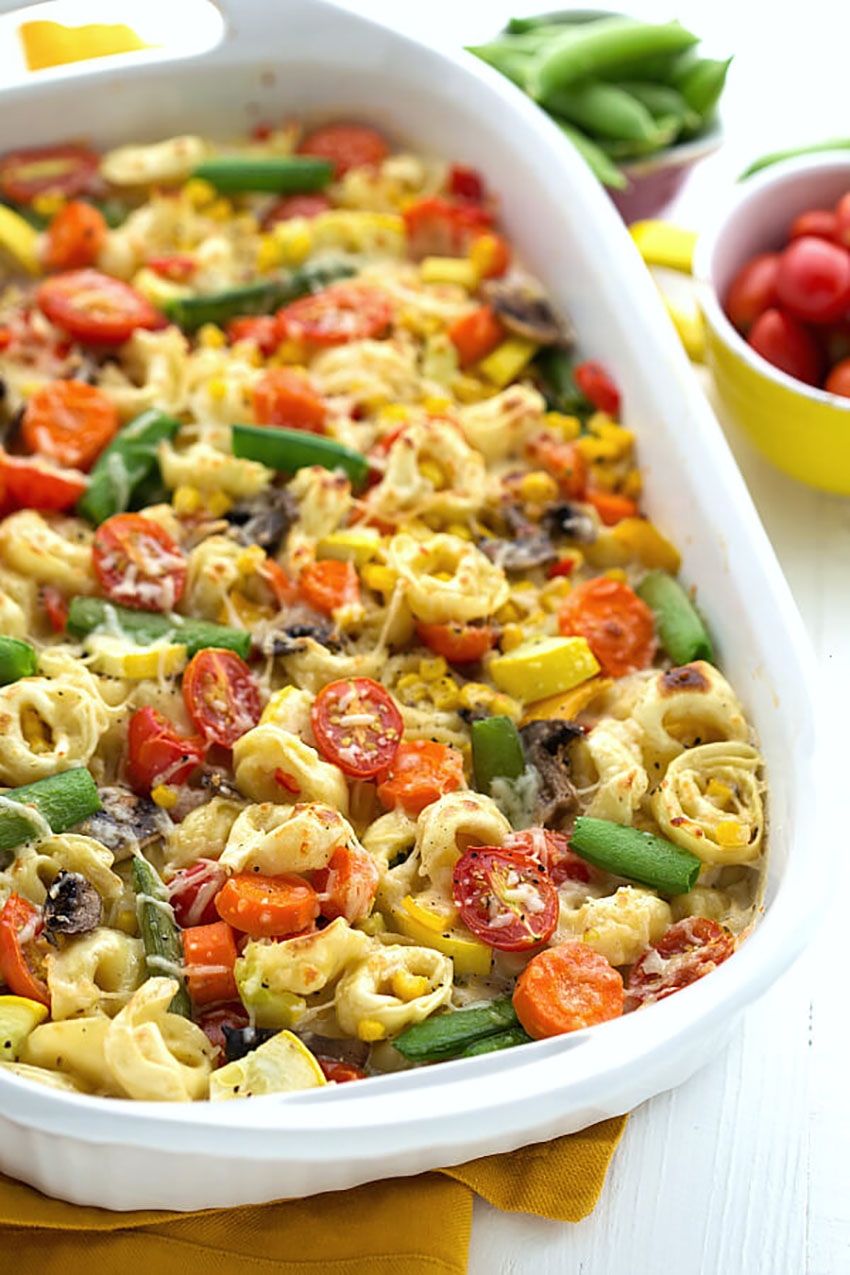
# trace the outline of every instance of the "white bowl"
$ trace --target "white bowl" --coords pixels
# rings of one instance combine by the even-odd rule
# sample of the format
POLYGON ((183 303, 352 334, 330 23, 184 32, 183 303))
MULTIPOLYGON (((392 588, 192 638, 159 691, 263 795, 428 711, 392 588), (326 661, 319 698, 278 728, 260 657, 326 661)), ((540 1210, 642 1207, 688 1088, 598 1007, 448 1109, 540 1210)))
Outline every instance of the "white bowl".
POLYGON ((506 228, 526 261, 576 323, 584 354, 605 360, 622 387, 627 423, 637 430, 649 510, 683 550, 685 579, 696 584, 723 662, 760 734, 771 782, 770 864, 763 919, 739 953, 709 977, 658 1006, 591 1030, 479 1059, 455 1062, 329 1090, 219 1104, 144 1104, 72 1095, 0 1076, 0 1169, 59 1197, 110 1208, 192 1209, 304 1195, 460 1162, 570 1132, 620 1112, 685 1079, 738 1027, 740 1011, 771 984, 800 951, 823 905, 829 879, 829 841, 818 834, 817 766, 810 672, 815 665, 783 577, 717 423, 704 401, 643 264, 605 193, 546 116, 501 76, 468 55, 439 53, 322 0, 291 0, 285 5, 234 0, 223 45, 195 59, 112 69, 107 62, 42 74, 34 84, 5 92, 1 149, 85 135, 102 145, 193 130, 225 137, 290 114, 367 119, 412 146, 477 166, 501 195, 506 228))

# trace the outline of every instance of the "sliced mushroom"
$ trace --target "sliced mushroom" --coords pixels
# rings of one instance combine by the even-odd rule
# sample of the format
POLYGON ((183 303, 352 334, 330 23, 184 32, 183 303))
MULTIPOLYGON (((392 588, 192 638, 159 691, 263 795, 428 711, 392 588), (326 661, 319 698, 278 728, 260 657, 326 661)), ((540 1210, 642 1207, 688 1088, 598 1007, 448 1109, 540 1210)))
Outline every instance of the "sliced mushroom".
POLYGON ((285 488, 269 487, 250 499, 235 505, 228 513, 227 517, 230 524, 229 536, 241 544, 247 546, 256 544, 267 550, 277 548, 283 536, 298 518, 298 506, 293 496, 285 488))
POLYGON ((524 277, 513 275, 505 279, 490 280, 482 286, 482 295, 509 331, 542 345, 556 345, 568 348, 574 344, 575 332, 570 322, 557 316, 549 301, 536 283, 524 277))
POLYGON ((275 1035, 275 1029, 265 1028, 254 1026, 234 1027, 223 1022, 222 1029, 225 1039, 225 1056, 228 1063, 242 1058, 275 1035))
POLYGON ((533 533, 518 536, 513 540, 489 537, 479 539, 478 546, 485 555, 498 566, 507 571, 525 571, 555 561, 558 555, 554 545, 546 534, 535 529, 533 533))
POLYGON ((563 830, 570 828, 578 807, 578 797, 570 776, 569 745, 584 733, 583 726, 565 719, 550 719, 531 722, 520 728, 520 735, 528 763, 538 771, 541 781, 535 821, 542 826, 563 830))
POLYGON ((278 656, 291 655, 303 649, 307 639, 311 639, 331 650, 341 649, 342 642, 340 637, 329 624, 319 621, 291 622, 284 628, 269 633, 263 643, 263 654, 278 656))
POLYGON ((597 527, 592 517, 575 503, 564 501, 548 506, 541 520, 541 525, 552 535, 561 535, 582 544, 591 544, 597 538, 597 527))
POLYGON ((131 790, 120 785, 98 789, 103 808, 83 822, 75 831, 93 838, 112 851, 116 858, 125 858, 137 848, 142 848, 163 835, 170 823, 167 816, 152 802, 135 794, 131 790))
POLYGON ((57 876, 48 891, 43 910, 44 933, 49 942, 58 945, 56 935, 76 935, 90 932, 98 926, 102 917, 102 900, 95 887, 80 874, 62 870, 57 876))
POLYGON ((242 800, 242 794, 232 781, 227 772, 221 769, 205 764, 201 769, 199 777, 199 786, 207 790, 214 796, 219 796, 229 799, 242 800))

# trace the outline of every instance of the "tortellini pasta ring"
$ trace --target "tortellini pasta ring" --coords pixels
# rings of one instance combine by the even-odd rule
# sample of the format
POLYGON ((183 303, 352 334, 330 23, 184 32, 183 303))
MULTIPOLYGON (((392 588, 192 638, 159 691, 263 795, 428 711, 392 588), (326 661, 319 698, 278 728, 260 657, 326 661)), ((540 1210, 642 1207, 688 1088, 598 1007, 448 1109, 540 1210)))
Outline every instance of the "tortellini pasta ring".
POLYGON ((510 823, 490 797, 480 793, 468 791, 459 791, 448 794, 424 808, 418 820, 416 847, 421 859, 421 872, 429 878, 436 889, 450 895, 453 870, 459 856, 471 845, 501 846, 512 831, 510 823))
POLYGON ((719 671, 705 661, 696 662, 659 673, 644 688, 633 709, 632 719, 641 730, 645 764, 650 773, 661 770, 687 747, 720 740, 744 741, 749 737, 749 728, 735 692, 719 671))
POLYGON ((137 1100, 164 1101, 192 1101, 207 1097, 212 1064, 213 1048, 201 1028, 179 1015, 168 1012, 170 1004, 178 989, 177 979, 158 977, 147 980, 110 1024, 104 1040, 104 1056, 110 1072, 127 1096, 137 1100))
POLYGON ((764 829, 764 815, 758 773, 762 760, 757 750, 746 742, 730 741, 706 744, 685 751, 671 762, 661 783, 650 801, 653 813, 666 837, 696 854, 705 864, 722 865, 749 863, 760 856, 764 829))
POLYGON ((322 760, 314 749, 292 734, 273 724, 265 724, 253 728, 236 741, 233 750, 233 761, 237 784, 241 791, 256 802, 286 803, 290 801, 325 801, 346 816, 348 812, 348 787, 342 771, 337 767, 322 760))
POLYGON ((437 534, 424 541, 418 540, 405 532, 393 537, 388 550, 389 563, 403 583, 409 607, 418 619, 432 623, 465 622, 493 614, 509 597, 509 586, 504 572, 471 543, 448 533, 437 534))
POLYGON ((343 975, 337 987, 335 1003, 337 1019, 343 1032, 366 1039, 380 1039, 376 1029, 383 1029, 383 1035, 394 1035, 410 1024, 422 1021, 449 1000, 452 988, 453 970, 451 959, 431 948, 398 945, 378 949, 343 975))
POLYGON ((327 867, 335 850, 342 845, 359 850, 359 843, 352 827, 333 807, 319 802, 286 806, 264 803, 250 806, 238 816, 231 830, 226 848, 219 861, 230 872, 254 870, 270 875, 307 872, 327 867))
POLYGON ((89 762, 109 724, 109 714, 101 698, 65 676, 54 678, 35 677, 23 678, 0 689, 0 782, 9 785, 27 784, 89 762))

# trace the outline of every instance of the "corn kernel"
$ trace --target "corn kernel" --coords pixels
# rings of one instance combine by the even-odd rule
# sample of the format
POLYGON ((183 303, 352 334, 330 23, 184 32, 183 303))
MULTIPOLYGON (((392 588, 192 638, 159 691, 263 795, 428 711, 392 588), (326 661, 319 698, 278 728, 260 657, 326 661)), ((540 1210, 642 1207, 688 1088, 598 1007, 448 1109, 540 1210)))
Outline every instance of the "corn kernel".
POLYGON ((397 575, 392 569, 384 565, 376 563, 370 563, 363 567, 360 574, 363 582, 367 587, 381 594, 391 594, 395 588, 397 581, 397 575))
POLYGON ((732 804, 734 797, 732 790, 729 786, 712 777, 706 789, 706 794, 717 802, 721 802, 727 805, 732 804))
POLYGON ((57 213, 65 204, 66 200, 64 196, 60 194, 43 193, 35 196, 32 202, 33 211, 42 217, 51 217, 57 213))
POLYGON ((215 324, 211 323, 207 323, 200 328, 197 334, 198 343, 201 347, 209 349, 219 349, 225 347, 227 343, 227 339, 225 334, 222 329, 215 324))
POLYGON ((719 845, 729 848, 747 845, 749 829, 736 820, 730 819, 719 821, 715 828, 715 836, 719 845))
POLYGON ((620 455, 625 455, 631 450, 634 444, 634 433, 614 422, 606 413, 596 412, 588 421, 588 429, 596 436, 617 445, 620 450, 620 455))
POLYGON ((358 1037, 362 1042, 371 1043, 383 1040, 386 1036, 386 1030, 383 1024, 376 1020, 362 1020, 358 1023, 357 1030, 358 1037))
POLYGON ((551 431, 557 434, 566 441, 573 441, 580 436, 582 428, 580 418, 555 411, 546 412, 543 418, 545 426, 551 431))
POLYGON ((472 682, 467 682, 460 689, 459 697, 461 706, 470 709, 487 706, 495 696, 495 690, 484 683, 472 682))
POLYGON ((502 630, 500 641, 500 647, 503 652, 512 650, 522 645, 525 640, 525 634, 523 628, 518 624, 508 624, 502 630))
POLYGON ((188 486, 180 486, 174 490, 172 497, 173 508, 178 515, 187 515, 197 512, 203 505, 203 495, 198 489, 188 486))
POLYGON ((619 458, 620 452, 618 445, 609 440, 589 435, 585 435, 576 441, 576 446, 589 464, 602 460, 615 460, 619 458))
POLYGON ((452 406, 451 399, 444 397, 429 395, 422 400, 422 406, 427 413, 439 415, 449 411, 452 406))
POLYGON ((459 704, 459 693, 457 684, 451 677, 445 677, 429 685, 430 697, 436 708, 445 711, 457 708, 459 704))
POLYGON ((237 569, 242 576, 251 575, 262 569, 266 561, 266 555, 263 549, 258 545, 253 545, 244 549, 237 557, 236 562, 237 569))
POLYGON ((426 257, 420 264, 420 277, 422 282, 432 284, 456 284, 470 291, 478 286, 479 274, 472 262, 468 260, 444 257, 426 257))
POLYGON ((491 704, 492 711, 494 715, 508 716, 512 721, 518 721, 523 713, 519 702, 503 692, 495 692, 491 704))
POLYGON ((166 809, 171 809, 176 805, 178 798, 177 790, 171 786, 163 784, 158 784, 151 789, 151 797, 155 804, 161 808, 166 809))
POLYGON ((265 234, 260 237, 257 248, 256 263, 257 270, 262 273, 273 270, 282 264, 282 254, 273 235, 265 234))
POLYGON ((206 215, 216 221, 223 222, 229 220, 233 214, 234 209, 230 200, 222 197, 217 199, 210 205, 206 209, 206 215))
POLYGON ((444 488, 446 484, 446 478, 442 469, 436 462, 429 460, 425 460, 419 463, 419 469, 421 474, 432 483, 433 487, 437 490, 444 488))
POLYGON ((422 678, 416 673, 411 672, 402 675, 396 682, 396 689, 401 692, 413 689, 422 685, 422 678))
POLYGON ((271 611, 269 607, 260 606, 253 602, 237 589, 231 589, 227 600, 223 603, 217 618, 219 623, 232 627, 234 623, 234 614, 245 627, 249 627, 271 616, 271 611))
POLYGON ((224 516, 233 506, 233 499, 221 490, 206 494, 206 506, 210 514, 216 518, 224 516))
POLYGON ((278 255, 278 264, 293 266, 301 265, 313 249, 313 235, 308 220, 304 218, 294 218, 277 223, 271 235, 278 255))
POLYGON ((411 974, 408 970, 398 970, 393 974, 391 982, 393 994, 400 1000, 408 1002, 428 994, 431 989, 430 981, 424 976, 411 974))
POLYGON ((624 584, 628 584, 628 578, 626 572, 620 568, 609 568, 603 573, 607 578, 618 583, 624 584))
POLYGON ((200 209, 214 203, 217 197, 217 193, 215 187, 205 179, 197 178, 192 178, 183 186, 182 195, 194 209, 200 209))
POLYGON ((227 382, 221 377, 213 377, 207 383, 207 391, 212 401, 221 402, 227 397, 227 382))
POLYGON ((520 496, 523 500, 540 504, 544 504, 556 499, 559 489, 556 481, 548 474, 542 471, 531 471, 523 476, 519 485, 520 496))
POLYGON ((446 675, 448 671, 448 665, 446 660, 441 656, 426 657, 419 661, 419 674, 424 680, 429 682, 438 680, 446 675))
POLYGON ((522 617, 522 612, 513 602, 509 601, 497 610, 495 614, 495 618, 498 623, 505 625, 517 622, 522 617))
POLYGON ((393 426, 407 423, 410 418, 410 413, 409 408, 401 404, 387 404, 381 408, 378 414, 378 418, 381 425, 389 425, 393 426))

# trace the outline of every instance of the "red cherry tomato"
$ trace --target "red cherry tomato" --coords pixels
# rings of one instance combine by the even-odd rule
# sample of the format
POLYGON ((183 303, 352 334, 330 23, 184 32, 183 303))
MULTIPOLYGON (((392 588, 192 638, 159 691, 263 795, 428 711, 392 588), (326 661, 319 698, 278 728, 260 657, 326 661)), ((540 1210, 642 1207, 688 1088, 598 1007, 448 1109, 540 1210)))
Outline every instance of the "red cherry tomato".
POLYGON ((87 148, 73 145, 61 145, 6 153, 0 159, 0 189, 6 199, 22 204, 29 204, 38 196, 47 193, 71 198, 90 189, 99 167, 99 156, 87 148))
POLYGON ((798 319, 813 323, 832 323, 844 316, 850 306, 850 253, 844 248, 819 238, 808 236, 792 241, 781 255, 776 281, 778 304, 798 319))
POLYGON ((580 392, 600 411, 615 416, 619 413, 621 399, 618 387, 602 364, 595 360, 588 360, 576 366, 573 375, 580 392))
POLYGON ((145 610, 160 611, 172 610, 182 595, 187 577, 186 561, 176 542, 158 523, 139 514, 131 513, 112 516, 99 525, 93 544, 93 567, 101 588, 113 602, 145 610))
POLYGON ((436 654, 441 656, 450 663, 459 665, 473 663, 483 658, 493 645, 494 633, 491 626, 462 624, 456 622, 443 624, 419 622, 416 626, 417 635, 422 643, 436 654))
POLYGON ((772 307, 759 316, 749 333, 748 342, 753 349, 770 363, 792 377, 808 384, 815 385, 820 381, 821 355, 815 339, 803 325, 781 310, 772 307))
POLYGON ((223 1065, 226 1060, 226 1038, 224 1028, 239 1030, 248 1026, 250 1021, 248 1014, 241 1002, 232 1002, 202 1012, 196 1020, 217 1052, 214 1061, 216 1066, 223 1065))
POLYGON ((71 201, 63 206, 52 218, 46 233, 43 257, 45 266, 51 270, 69 270, 89 267, 95 262, 107 238, 108 227, 102 213, 92 205, 83 201, 71 201))
POLYGON ((827 392, 843 397, 850 398, 850 357, 836 364, 827 376, 824 387, 827 392))
POLYGON ((127 340, 137 328, 150 329, 160 325, 161 317, 147 299, 125 282, 93 269, 68 271, 51 277, 39 286, 36 296, 39 307, 50 321, 81 342, 116 346, 127 340))
POLYGON ((354 1064, 335 1059, 317 1056, 317 1060, 328 1082, 342 1083, 365 1079, 367 1078, 366 1073, 354 1064))
POLYGON ((403 211, 409 254, 415 261, 427 256, 456 256, 465 254, 472 241, 492 227, 494 218, 492 213, 483 206, 466 201, 456 202, 437 196, 432 196, 417 201, 403 211))
POLYGON ((746 334, 759 316, 765 311, 776 304, 776 280, 780 259, 778 253, 763 253, 751 259, 737 273, 727 293, 725 307, 728 318, 741 333, 746 334))
POLYGON ((185 283, 189 281, 198 268, 198 264, 194 257, 184 254, 167 254, 148 258, 147 263, 148 268, 161 277, 177 283, 185 283))
POLYGON ((836 221, 836 240, 846 248, 850 248, 850 191, 838 201, 835 209, 836 221))
POLYGON ((324 756, 349 775, 359 778, 371 778, 390 766, 397 752, 403 732, 403 722, 399 709, 387 690, 379 683, 367 677, 358 677, 331 682, 321 690, 312 707, 311 719, 316 740, 324 756))
POLYGON ((393 317, 393 307, 383 290, 369 285, 343 282, 302 298, 279 311, 277 316, 280 339, 289 339, 321 346, 333 346, 380 336, 391 324, 393 317))
POLYGON ((215 897, 226 881, 226 870, 215 860, 202 859, 184 869, 179 870, 167 883, 170 902, 179 925, 183 928, 214 924, 219 918, 215 903, 215 897))
POLYGON ((627 987, 628 1008, 664 999, 713 971, 733 954, 735 947, 734 935, 715 921, 698 917, 690 917, 676 923, 669 928, 660 941, 643 956, 632 968, 627 987))
POLYGON ((547 940, 555 930, 559 913, 558 895, 551 880, 537 861, 515 850, 476 847, 463 852, 455 866, 453 876, 453 897, 462 921, 477 938, 498 950, 513 951, 538 946, 547 940))
POLYGON ((6 901, 0 913, 0 979, 14 995, 31 999, 50 1006, 50 997, 47 984, 33 968, 39 969, 43 962, 40 954, 35 946, 35 940, 42 927, 40 911, 25 899, 13 893, 6 901))
POLYGON ((314 387, 306 373, 287 367, 274 367, 266 370, 253 385, 251 393, 255 421, 259 424, 322 433, 327 412, 324 400, 314 387))
POLYGON ((312 884, 319 897, 322 916, 329 920, 344 917, 351 925, 363 919, 371 913, 379 881, 379 872, 375 862, 367 851, 347 846, 340 846, 334 851, 327 868, 312 872, 312 884))
POLYGON ((590 865, 570 849, 568 837, 563 833, 538 827, 511 833, 505 841, 505 848, 529 856, 542 865, 556 887, 568 880, 585 883, 590 882, 592 875, 590 865))
POLYGON ((61 512, 71 509, 86 491, 87 483, 83 474, 70 470, 59 470, 35 457, 27 458, 8 455, 0 448, 0 509, 9 512, 16 509, 29 508, 54 512, 61 512))
POLYGON ((164 716, 150 706, 146 706, 133 713, 128 724, 128 776, 135 791, 146 796, 157 784, 177 786, 184 782, 204 759, 207 746, 202 737, 182 737, 164 716))
POLYGON ((232 651, 206 647, 194 655, 184 673, 182 685, 184 702, 188 713, 197 730, 208 740, 229 749, 243 735, 259 722, 262 709, 259 692, 255 679, 244 661, 232 651))
POLYGON ((39 590, 39 601, 46 611, 51 628, 57 633, 64 633, 66 629, 69 607, 61 593, 52 585, 43 585, 39 590))
POLYGON ((277 319, 271 316, 245 316, 232 319, 227 326, 227 336, 231 344, 245 340, 254 342, 261 353, 267 356, 274 354, 280 342, 280 338, 277 319))
POLYGON ((456 197, 478 203, 482 202, 485 196, 485 185, 483 177, 474 169, 461 165, 452 165, 449 170, 448 187, 450 194, 456 197))
POLYGON ((330 209, 332 205, 328 197, 320 192, 311 194, 298 194, 287 196, 276 201, 268 210, 263 217, 261 224, 262 230, 267 231, 277 223, 296 217, 304 217, 311 219, 330 209))
POLYGON ((793 220, 789 232, 789 240, 809 236, 819 237, 833 242, 837 240, 838 224, 837 214, 832 210, 826 209, 810 209, 800 214, 793 220))
POLYGON ((366 166, 377 166, 388 156, 389 148, 384 138, 377 130, 359 125, 340 123, 321 127, 307 134, 298 147, 298 153, 328 160, 334 165, 334 173, 337 178, 341 177, 352 168, 366 166))

